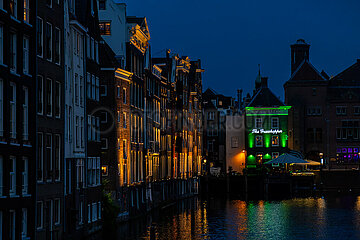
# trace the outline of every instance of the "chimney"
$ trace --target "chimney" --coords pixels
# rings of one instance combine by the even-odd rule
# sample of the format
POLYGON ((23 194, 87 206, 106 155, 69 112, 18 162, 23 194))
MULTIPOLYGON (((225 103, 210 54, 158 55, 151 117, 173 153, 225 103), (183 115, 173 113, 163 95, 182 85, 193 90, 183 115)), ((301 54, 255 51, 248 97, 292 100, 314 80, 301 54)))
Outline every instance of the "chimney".
POLYGON ((261 77, 261 88, 268 88, 268 77, 261 77))
POLYGON ((304 60, 309 61, 309 51, 310 45, 306 43, 304 39, 298 39, 295 44, 292 44, 291 47, 291 75, 296 71, 299 66, 304 60))

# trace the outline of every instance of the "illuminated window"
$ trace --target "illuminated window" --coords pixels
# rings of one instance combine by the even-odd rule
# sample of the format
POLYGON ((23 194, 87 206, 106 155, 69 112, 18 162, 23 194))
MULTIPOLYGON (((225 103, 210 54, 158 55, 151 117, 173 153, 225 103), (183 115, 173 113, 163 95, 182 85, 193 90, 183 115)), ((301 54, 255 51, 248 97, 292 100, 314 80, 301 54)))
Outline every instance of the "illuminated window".
POLYGON ((274 159, 278 157, 279 157, 279 152, 272 152, 272 159, 274 159))
POLYGON ((14 17, 16 18, 17 16, 17 0, 10 0, 9 2, 9 6, 10 14, 14 17))
POLYGON ((263 147, 263 136, 259 135, 258 136, 257 135, 255 139, 256 145, 256 147, 263 147))
POLYGON ((108 166, 107 165, 103 165, 101 168, 102 174, 102 176, 108 176, 108 166))
POLYGON ((24 21, 29 23, 29 0, 24 0, 24 19, 23 19, 24 21))
POLYGON ((274 135, 273 137, 272 135, 272 146, 279 146, 279 136, 278 135, 274 135))
POLYGON ((262 128, 262 118, 255 118, 255 128, 262 128))
POLYGON ((100 24, 99 22, 100 34, 103 35, 111 35, 111 23, 109 22, 101 22, 100 24))

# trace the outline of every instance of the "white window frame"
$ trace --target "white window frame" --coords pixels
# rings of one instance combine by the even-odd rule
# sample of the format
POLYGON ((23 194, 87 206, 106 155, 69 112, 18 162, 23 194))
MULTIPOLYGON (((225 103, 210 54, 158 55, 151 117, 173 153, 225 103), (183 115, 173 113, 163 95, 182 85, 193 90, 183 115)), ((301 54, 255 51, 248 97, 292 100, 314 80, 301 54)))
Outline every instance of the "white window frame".
POLYGON ((39 113, 39 108, 37 105, 37 114, 42 115, 44 114, 44 106, 45 108, 44 101, 44 80, 43 76, 39 75, 37 77, 37 82, 38 94, 37 92, 38 98, 37 100, 38 104, 37 102, 38 106, 40 101, 41 107, 42 108, 40 112, 39 113), (41 90, 39 93, 39 87, 40 89, 39 82, 40 80, 38 79, 41 79, 41 90))
POLYGON ((261 128, 263 127, 263 123, 262 118, 255 118, 255 127, 256 129, 261 128))
MULTIPOLYGON (((47 158, 47 152, 50 151, 50 159, 47 159, 47 163, 49 164, 49 168, 50 172, 53 172, 53 135, 51 133, 47 133, 46 132, 44 141, 45 145, 45 155, 47 158), (48 146, 48 143, 48 139, 50 139, 50 142, 48 146)), ((47 175, 47 180, 50 181, 52 180, 52 176, 47 175)), ((46 169, 47 172, 48 168, 48 166, 46 169)))
POLYGON ((98 219, 101 220, 102 216, 102 211, 101 202, 98 202, 98 219))
POLYGON ((30 41, 28 36, 24 36, 23 39, 23 74, 25 74, 29 75, 29 58, 30 54, 29 53, 29 47, 30 41))
POLYGON ((10 161, 10 167, 12 164, 12 171, 9 171, 9 193, 10 197, 16 195, 16 158, 15 156, 11 156, 9 157, 10 161))
POLYGON ((51 62, 53 59, 53 35, 52 31, 53 27, 51 23, 50 22, 46 22, 46 39, 47 37, 48 30, 47 25, 51 26, 50 27, 50 49, 47 42, 47 39, 46 42, 47 43, 46 50, 46 59, 51 62), (49 58, 48 54, 48 49, 50 50, 51 54, 50 53, 50 58, 49 58))
POLYGON ((99 101, 99 79, 100 78, 96 77, 96 84, 95 82, 96 86, 96 101, 99 101))
POLYGON ((22 239, 26 239, 27 235, 27 231, 28 213, 27 208, 22 208, 22 218, 21 231, 21 235, 22 239))
MULTIPOLYGON (((43 182, 44 178, 44 137, 43 133, 39 132, 37 134, 38 141, 41 140, 41 147, 40 145, 36 146, 38 147, 37 152, 38 150, 38 158, 40 161, 40 165, 39 163, 37 164, 42 166, 40 166, 41 176, 42 176, 40 180, 39 180, 37 175, 37 182, 43 182), (40 154, 39 152, 40 150, 40 154), (40 148, 42 149, 39 149, 40 148)), ((38 172, 38 169, 37 170, 38 172)), ((38 173, 37 174, 38 176, 38 173)))
POLYGON ((9 210, 9 240, 15 240, 16 238, 16 211, 14 210, 9 210), (12 226, 13 228, 10 227, 12 226))
POLYGON ((277 117, 272 117, 271 120, 271 128, 274 129, 279 129, 279 118, 277 117), (274 120, 277 124, 277 126, 274 126, 274 120))
POLYGON ((16 102, 17 99, 15 98, 17 97, 16 92, 16 85, 14 82, 10 82, 10 86, 12 87, 13 93, 13 99, 10 99, 10 116, 11 114, 10 121, 10 138, 15 139, 16 139, 16 133, 17 135, 16 128, 16 112, 17 114, 16 105, 17 105, 16 102))
POLYGON ((10 63, 10 70, 12 73, 16 73, 17 69, 17 36, 16 32, 10 32, 10 43, 11 41, 10 48, 10 59, 12 59, 13 65, 13 67, 10 63))
POLYGON ((4 196, 3 195, 4 181, 4 168, 2 167, 4 167, 3 163, 4 164, 3 156, 1 154, 0 156, 0 197, 4 196))
POLYGON ((56 93, 58 88, 58 93, 59 93, 57 97, 57 99, 56 99, 55 100, 55 106, 54 110, 55 117, 59 119, 60 117, 61 119, 61 109, 62 111, 61 106, 61 83, 59 81, 55 81, 55 92, 54 97, 56 98, 56 97, 56 93), (58 112, 56 112, 56 108, 58 108, 58 112))
POLYGON ((92 203, 92 222, 96 222, 97 220, 97 204, 96 203, 92 203))
MULTIPOLYGON (((4 30, 3 24, 0 24, 0 64, 4 64, 4 32, 3 34, 4 30)), ((1 0, 2 3, 3 0, 1 0)))
POLYGON ((28 104, 29 96, 28 88, 24 86, 23 87, 24 98, 23 107, 23 139, 24 141, 28 141, 29 137, 29 133, 28 128, 29 124, 28 117, 29 119, 29 114, 28 110, 29 108, 28 104))
POLYGON ((60 224, 61 214, 60 216, 61 212, 61 203, 60 198, 56 198, 54 201, 54 223, 55 225, 59 225, 60 224), (56 219, 56 215, 55 213, 57 209, 57 217, 56 219))
POLYGON ((50 78, 46 78, 46 91, 45 89, 46 95, 46 111, 45 111, 47 116, 50 117, 53 115, 53 80, 50 78), (49 92, 48 94, 49 81, 51 83, 50 86, 50 96, 48 96, 49 92), (50 105, 50 113, 48 113, 48 105, 50 105), (50 104, 49 102, 50 100, 50 104))
POLYGON ((27 157, 23 157, 23 164, 24 168, 22 172, 22 195, 27 195, 28 193, 28 185, 29 169, 29 159, 27 157))
POLYGON ((56 39, 54 39, 55 46, 54 57, 54 62, 59 65, 60 65, 61 61, 61 30, 57 27, 55 27, 55 32, 58 32, 59 40, 58 44, 56 44, 56 39), (55 58, 56 53, 57 49, 59 53, 59 58, 57 62, 55 58))
MULTIPOLYGON (((56 181, 60 181, 61 179, 61 146, 61 135, 59 134, 55 134, 54 150, 55 156, 54 163, 55 167, 55 171, 57 167, 59 172, 55 179, 56 181), (56 145, 58 141, 59 146, 56 146, 56 145), (58 158, 58 161, 55 159, 58 158)), ((56 175, 56 170, 55 173, 56 175)))
MULTIPOLYGON (((38 57, 41 57, 41 59, 44 55, 44 24, 43 24, 44 22, 42 18, 38 17, 37 18, 37 23, 36 21, 37 27, 37 31, 36 33, 37 35, 39 30, 39 36, 37 36, 37 43, 36 43, 37 45, 39 40, 41 44, 40 48, 41 46, 41 54, 36 53, 38 57), (41 26, 39 29, 38 23, 42 25, 41 26)), ((37 49, 39 49, 39 46, 37 46, 37 49)))
MULTIPOLYGON (((36 206, 37 216, 39 215, 38 213, 39 207, 39 203, 40 205, 40 219, 41 223, 40 224, 37 222, 36 223, 36 228, 37 230, 41 230, 43 228, 44 224, 44 218, 43 220, 44 216, 44 209, 43 205, 44 207, 43 201, 38 201, 36 206), (39 224, 39 227, 38 225, 39 224)), ((36 218, 36 222, 37 221, 37 219, 39 218, 36 218)))
POLYGON ((84 214, 83 209, 83 204, 84 206, 83 201, 80 201, 79 208, 79 225, 82 225, 84 220, 84 217, 83 212, 84 214))
POLYGON ((91 204, 88 204, 88 223, 91 223, 91 204))
POLYGON ((3 112, 4 106, 4 90, 3 92, 4 87, 4 83, 3 79, 0 78, 0 137, 3 137, 4 135, 4 130, 3 126, 4 118, 3 112))

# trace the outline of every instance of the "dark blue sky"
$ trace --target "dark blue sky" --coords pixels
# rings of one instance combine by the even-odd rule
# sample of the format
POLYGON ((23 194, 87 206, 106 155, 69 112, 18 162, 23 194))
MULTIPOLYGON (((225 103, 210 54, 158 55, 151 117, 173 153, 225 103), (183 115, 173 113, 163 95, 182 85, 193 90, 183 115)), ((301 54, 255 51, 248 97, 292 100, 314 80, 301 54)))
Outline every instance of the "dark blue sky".
POLYGON ((261 0, 137 0, 126 1, 128 15, 147 16, 150 31, 153 56, 158 56, 167 48, 181 55, 187 55, 192 59, 200 58, 206 71, 203 79, 204 91, 208 86, 222 94, 236 96, 236 88, 243 88, 245 92, 252 91, 257 74, 258 64, 261 64, 262 76, 269 76, 269 86, 274 92, 283 99, 283 83, 289 79, 290 73, 290 44, 294 43, 298 38, 303 38, 311 45, 310 52, 310 61, 320 71, 324 69, 330 76, 335 75, 355 62, 360 56, 360 0, 277 0, 273 1, 261 0))

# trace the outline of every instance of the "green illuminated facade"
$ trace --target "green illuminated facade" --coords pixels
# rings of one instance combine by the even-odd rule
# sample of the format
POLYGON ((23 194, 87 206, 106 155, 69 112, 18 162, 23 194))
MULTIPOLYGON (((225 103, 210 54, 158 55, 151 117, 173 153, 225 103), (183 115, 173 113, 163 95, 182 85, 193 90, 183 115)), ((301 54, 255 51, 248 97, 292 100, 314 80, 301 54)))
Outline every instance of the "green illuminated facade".
POLYGON ((261 85, 256 89, 255 94, 245 109, 246 117, 246 148, 247 152, 246 167, 249 169, 255 169, 261 166, 265 162, 277 157, 284 153, 288 152, 288 110, 292 107, 286 106, 272 93, 267 86, 267 78, 261 78, 261 85))

